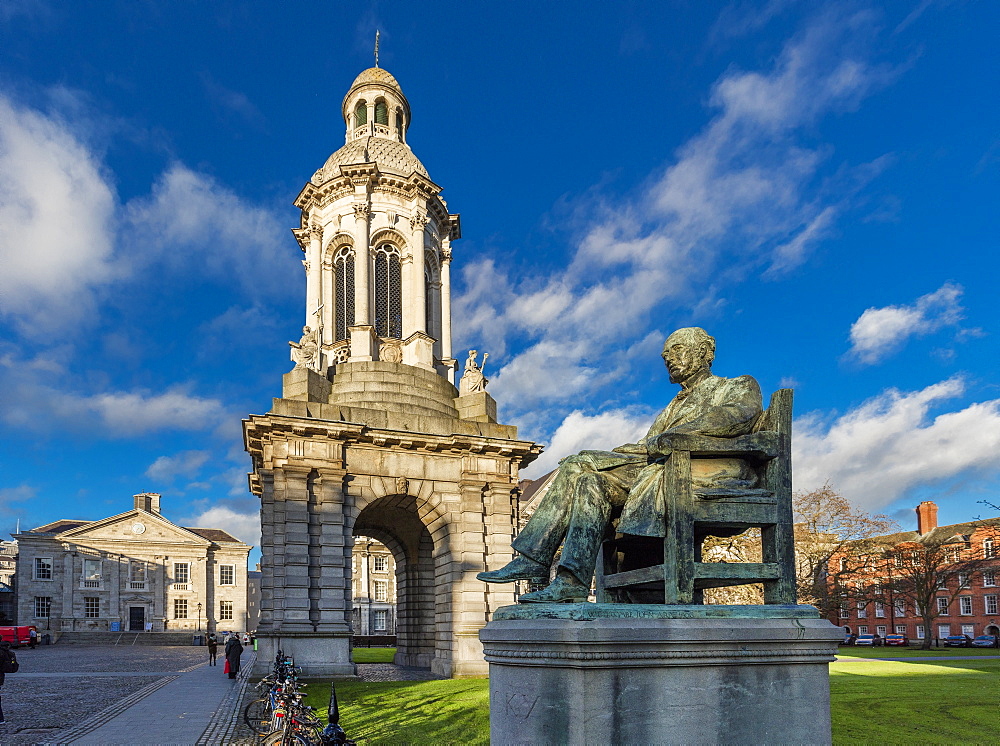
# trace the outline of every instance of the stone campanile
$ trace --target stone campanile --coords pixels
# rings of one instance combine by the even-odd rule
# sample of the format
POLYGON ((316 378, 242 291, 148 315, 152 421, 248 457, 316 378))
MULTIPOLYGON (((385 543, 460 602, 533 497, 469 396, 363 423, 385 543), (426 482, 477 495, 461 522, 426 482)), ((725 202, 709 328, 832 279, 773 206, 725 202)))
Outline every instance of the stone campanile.
POLYGON ((305 257, 306 291, 302 337, 291 345, 292 370, 283 376, 281 398, 275 398, 270 412, 244 419, 244 441, 253 463, 249 488, 261 499, 262 559, 259 671, 264 673, 278 648, 293 655, 308 675, 351 676, 352 548, 356 537, 367 536, 388 546, 395 559, 397 599, 397 663, 427 667, 449 677, 487 674, 478 633, 496 608, 513 602, 512 590, 483 584, 474 578, 479 571, 499 567, 511 559, 510 543, 517 525, 517 475, 542 449, 517 437, 516 427, 497 423, 496 404, 485 389, 487 381, 471 352, 458 390, 451 338, 450 269, 453 242, 461 237, 459 217, 449 212, 438 187, 407 144, 411 108, 394 76, 377 66, 361 73, 350 86, 342 106, 347 141, 313 175, 294 202, 301 211, 300 227, 293 232, 305 257))
POLYGON ((305 255, 306 280, 305 325, 314 339, 302 339, 318 346, 314 368, 323 371, 336 363, 379 360, 433 370, 454 384, 456 361, 452 358, 450 295, 451 241, 460 238, 460 216, 450 214, 437 186, 405 141, 410 122, 410 106, 394 76, 377 66, 359 74, 343 100, 342 113, 346 128, 346 144, 330 156, 294 201, 302 212, 301 228, 294 232, 305 255))

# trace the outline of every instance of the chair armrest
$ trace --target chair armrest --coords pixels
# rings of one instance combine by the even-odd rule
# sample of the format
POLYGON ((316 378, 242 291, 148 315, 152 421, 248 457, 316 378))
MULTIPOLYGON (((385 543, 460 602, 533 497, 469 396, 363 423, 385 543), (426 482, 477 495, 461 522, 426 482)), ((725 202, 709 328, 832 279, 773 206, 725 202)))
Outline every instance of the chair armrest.
POLYGON ((764 461, 776 458, 781 452, 781 435, 773 431, 762 431, 757 433, 730 438, 724 438, 693 434, 684 434, 672 435, 670 439, 674 451, 686 451, 693 457, 731 457, 752 459, 764 461))

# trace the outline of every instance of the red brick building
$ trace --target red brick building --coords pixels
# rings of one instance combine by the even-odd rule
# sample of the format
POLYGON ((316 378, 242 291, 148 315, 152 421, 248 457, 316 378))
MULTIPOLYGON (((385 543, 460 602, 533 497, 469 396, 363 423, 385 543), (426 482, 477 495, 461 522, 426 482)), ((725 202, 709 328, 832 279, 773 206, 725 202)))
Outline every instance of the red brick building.
POLYGON ((1000 517, 944 526, 937 526, 937 505, 926 500, 917 507, 917 530, 882 536, 866 544, 863 552, 851 557, 848 551, 833 558, 829 570, 830 581, 837 584, 843 601, 831 620, 849 634, 905 634, 913 641, 964 634, 974 637, 981 634, 1000 634, 1000 517), (922 602, 931 603, 938 614, 928 629, 919 611, 922 602))

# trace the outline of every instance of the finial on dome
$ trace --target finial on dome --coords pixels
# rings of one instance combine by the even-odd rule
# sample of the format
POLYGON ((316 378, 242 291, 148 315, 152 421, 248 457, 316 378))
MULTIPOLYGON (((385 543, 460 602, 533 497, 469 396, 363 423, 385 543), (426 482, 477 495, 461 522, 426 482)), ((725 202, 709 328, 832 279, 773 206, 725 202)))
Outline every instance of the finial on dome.
POLYGON ((378 68, 379 66, 379 40, 380 34, 379 30, 376 30, 374 51, 375 67, 378 68))

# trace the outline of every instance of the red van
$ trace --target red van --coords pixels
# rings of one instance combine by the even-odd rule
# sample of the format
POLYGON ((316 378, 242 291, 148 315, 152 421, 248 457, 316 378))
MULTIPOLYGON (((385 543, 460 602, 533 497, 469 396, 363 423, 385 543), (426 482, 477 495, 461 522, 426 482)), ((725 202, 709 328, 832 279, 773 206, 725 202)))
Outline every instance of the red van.
MULTIPOLYGON (((32 626, 6 626, 0 627, 0 640, 10 642, 13 647, 25 646, 29 644, 30 636, 29 630, 36 629, 33 624, 32 626)), ((41 641, 39 635, 38 641, 41 641)))

